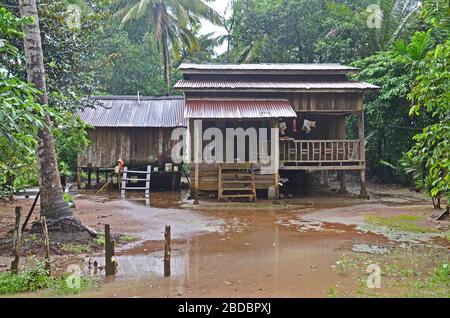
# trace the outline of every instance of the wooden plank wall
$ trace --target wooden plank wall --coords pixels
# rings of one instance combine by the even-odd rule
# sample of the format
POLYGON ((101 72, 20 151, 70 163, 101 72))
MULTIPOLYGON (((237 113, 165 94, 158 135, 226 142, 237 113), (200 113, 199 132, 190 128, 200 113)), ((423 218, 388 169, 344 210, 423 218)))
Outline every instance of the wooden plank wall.
POLYGON ((113 167, 116 165, 119 158, 123 159, 127 165, 145 165, 149 163, 171 163, 171 148, 172 144, 171 139, 172 128, 98 128, 89 130, 89 138, 91 142, 84 154, 79 155, 78 160, 78 167, 83 168, 91 164, 93 168, 102 168, 113 167))

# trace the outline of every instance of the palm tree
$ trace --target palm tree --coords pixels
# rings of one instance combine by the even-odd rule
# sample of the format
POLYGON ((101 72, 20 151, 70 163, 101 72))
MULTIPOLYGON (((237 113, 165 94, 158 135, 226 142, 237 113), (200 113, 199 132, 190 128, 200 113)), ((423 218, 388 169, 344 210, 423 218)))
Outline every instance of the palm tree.
POLYGON ((382 18, 381 28, 372 28, 372 44, 375 50, 385 50, 392 46, 409 25, 414 18, 416 18, 421 5, 420 1, 416 0, 377 0, 377 3, 380 7, 382 18))
MULTIPOLYGON (((40 212, 49 222, 49 229, 59 229, 64 231, 85 230, 86 228, 74 217, 73 212, 64 198, 63 193, 55 150, 55 142, 51 130, 52 122, 48 115, 45 117, 46 127, 39 129, 38 134, 38 147, 37 151, 39 174, 39 181, 41 197, 40 212)), ((28 24, 24 27, 24 46, 28 79, 40 91, 40 95, 37 98, 38 103, 44 106, 48 105, 48 100, 41 39, 39 21, 36 0, 19 0, 20 13, 22 17, 32 17, 32 23, 28 24)))
POLYGON ((162 47, 164 77, 168 90, 170 86, 170 49, 180 53, 180 46, 194 47, 198 45, 190 29, 191 22, 196 21, 198 22, 200 18, 205 19, 215 24, 220 25, 222 17, 202 0, 123 0, 119 2, 119 9, 115 15, 121 18, 122 25, 131 20, 144 18, 149 20, 152 26, 153 33, 157 41, 162 47))

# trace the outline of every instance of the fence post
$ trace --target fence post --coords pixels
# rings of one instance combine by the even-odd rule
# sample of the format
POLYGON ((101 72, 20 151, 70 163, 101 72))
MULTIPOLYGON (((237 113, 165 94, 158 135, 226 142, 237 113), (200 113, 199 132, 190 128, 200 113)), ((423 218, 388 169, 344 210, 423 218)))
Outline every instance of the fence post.
POLYGON ((15 210, 15 217, 14 238, 14 245, 13 249, 14 259, 11 263, 11 272, 15 274, 17 274, 19 270, 20 257, 21 239, 21 231, 20 224, 22 209, 22 207, 16 205, 15 210))
POLYGON ((165 239, 165 244, 164 263, 164 276, 167 277, 171 275, 171 268, 170 264, 171 250, 171 228, 168 224, 165 227, 165 235, 164 233, 165 239))
POLYGON ((115 275, 116 270, 115 265, 113 262, 113 256, 115 255, 114 246, 114 242, 111 238, 110 226, 109 224, 105 224, 105 271, 106 275, 110 276, 111 275, 115 275))

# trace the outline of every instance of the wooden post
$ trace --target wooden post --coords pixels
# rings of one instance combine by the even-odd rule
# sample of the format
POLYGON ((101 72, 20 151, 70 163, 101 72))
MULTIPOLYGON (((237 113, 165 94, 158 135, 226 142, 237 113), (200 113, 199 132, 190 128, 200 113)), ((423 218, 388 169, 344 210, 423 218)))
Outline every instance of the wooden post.
POLYGON ((167 225, 165 227, 165 235, 164 233, 165 239, 165 244, 164 263, 164 276, 166 277, 170 276, 171 272, 170 259, 171 255, 171 227, 167 225))
POLYGON ((11 272, 16 275, 19 271, 20 256, 21 242, 21 233, 20 224, 22 209, 20 206, 16 206, 15 211, 15 217, 14 238, 14 247, 13 249, 14 259, 11 263, 11 272))
POLYGON ((96 184, 97 188, 100 182, 100 173, 99 168, 96 168, 96 184))
POLYGON ((81 189, 81 168, 77 168, 76 174, 77 188, 80 189, 81 189))
POLYGON ((272 160, 274 160, 273 164, 274 168, 274 177, 275 197, 277 199, 279 199, 279 158, 280 154, 279 149, 279 131, 278 120, 276 119, 272 121, 271 129, 272 127, 271 136, 271 154, 272 160))
POLYGON ((45 261, 45 268, 48 272, 49 277, 51 274, 51 270, 50 263, 51 265, 50 258, 50 246, 49 241, 48 230, 45 216, 43 216, 41 217, 41 221, 43 232, 44 237, 45 261))
POLYGON ((21 233, 23 233, 28 223, 29 219, 30 219, 35 207, 40 196, 40 191, 39 191, 36 196, 34 201, 26 218, 23 224, 21 229, 21 233))
POLYGON ((105 224, 105 272, 107 276, 115 275, 116 270, 115 265, 113 261, 113 256, 115 255, 114 246, 114 242, 111 237, 110 226, 109 224, 105 224))
POLYGON ((193 121, 194 131, 194 143, 193 141, 194 152, 194 204, 198 204, 199 202, 198 198, 199 186, 199 163, 202 162, 202 121, 200 120, 195 120, 193 121))
POLYGON ((324 172, 323 178, 324 176, 323 187, 325 188, 329 188, 329 172, 330 171, 326 170, 324 172))
POLYGON ((172 167, 172 182, 171 187, 172 191, 175 191, 176 187, 176 181, 177 173, 175 171, 175 164, 173 164, 172 167))
POLYGON ((92 167, 89 163, 88 167, 88 171, 87 169, 88 177, 86 189, 87 187, 87 189, 91 189, 92 185, 92 167))
POLYGON ((346 175, 345 171, 341 171, 339 172, 340 178, 340 188, 339 193, 343 194, 346 193, 347 193, 346 182, 346 175))
POLYGON ((364 121, 364 114, 363 109, 358 115, 358 130, 360 147, 359 151, 360 155, 360 161, 363 168, 360 171, 360 197, 364 198, 368 198, 367 190, 366 190, 365 161, 365 142, 364 121))

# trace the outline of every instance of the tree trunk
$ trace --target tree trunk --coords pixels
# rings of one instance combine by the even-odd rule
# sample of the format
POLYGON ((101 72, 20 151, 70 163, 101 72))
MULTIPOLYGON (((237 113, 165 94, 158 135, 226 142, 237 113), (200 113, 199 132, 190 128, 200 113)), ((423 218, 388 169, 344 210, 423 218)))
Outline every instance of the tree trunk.
POLYGON ((170 90, 170 59, 169 55, 168 38, 167 26, 165 26, 162 35, 162 44, 163 54, 164 74, 164 78, 166 85, 166 93, 168 94, 170 90))
MULTIPOLYGON (((41 216, 45 216, 48 221, 74 216, 72 210, 63 197, 63 190, 61 184, 56 155, 54 138, 50 128, 52 124, 50 117, 46 116, 45 120, 48 127, 39 130, 38 135, 38 147, 37 151, 39 174, 39 181, 41 196, 41 216)), ((41 38, 40 31, 36 0, 19 0, 20 11, 21 17, 33 17, 33 23, 24 27, 24 31, 25 35, 24 44, 27 68, 28 81, 34 84, 42 93, 38 98, 38 102, 42 105, 48 104, 41 38)))

